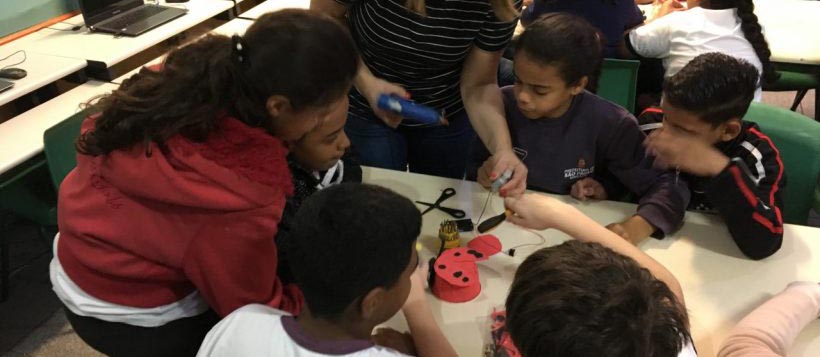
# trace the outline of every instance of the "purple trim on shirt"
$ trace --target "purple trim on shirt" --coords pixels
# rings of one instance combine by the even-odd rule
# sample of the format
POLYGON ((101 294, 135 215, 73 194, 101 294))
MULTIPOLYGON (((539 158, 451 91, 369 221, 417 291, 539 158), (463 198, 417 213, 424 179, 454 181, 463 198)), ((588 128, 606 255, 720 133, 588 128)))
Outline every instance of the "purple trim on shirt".
POLYGON ((317 340, 308 335, 301 327, 293 316, 282 316, 281 321, 282 327, 291 339, 297 344, 313 352, 328 355, 341 355, 350 354, 370 348, 374 346, 370 341, 364 340, 353 340, 325 341, 317 340))

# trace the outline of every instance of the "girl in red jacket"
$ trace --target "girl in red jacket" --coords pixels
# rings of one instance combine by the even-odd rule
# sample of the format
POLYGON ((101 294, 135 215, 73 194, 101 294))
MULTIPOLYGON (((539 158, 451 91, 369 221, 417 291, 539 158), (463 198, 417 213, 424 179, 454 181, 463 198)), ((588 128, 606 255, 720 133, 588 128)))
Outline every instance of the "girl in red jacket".
POLYGON ((99 103, 96 114, 87 120, 77 144, 78 163, 59 188, 59 232, 51 265, 52 287, 65 306, 68 319, 79 336, 96 349, 109 355, 178 356, 195 354, 206 333, 219 318, 248 303, 262 303, 298 315, 302 305, 302 295, 296 286, 283 285, 277 277, 277 248, 273 241, 286 199, 293 190, 286 159, 288 145, 322 122, 332 107, 345 100, 359 62, 347 30, 331 18, 301 10, 288 10, 261 16, 242 37, 210 35, 170 53, 161 69, 133 77, 99 103))

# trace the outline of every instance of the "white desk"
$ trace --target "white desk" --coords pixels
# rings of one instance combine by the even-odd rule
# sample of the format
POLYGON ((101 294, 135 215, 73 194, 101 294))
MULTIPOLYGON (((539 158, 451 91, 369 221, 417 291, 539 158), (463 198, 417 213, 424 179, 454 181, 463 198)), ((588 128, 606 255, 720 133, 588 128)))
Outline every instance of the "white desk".
POLYGON ((239 17, 245 18, 256 19, 267 13, 287 8, 297 8, 308 9, 310 5, 310 0, 268 0, 262 3, 239 15, 239 17))
MULTIPOLYGON (((231 36, 235 34, 243 34, 253 23, 253 21, 236 18, 212 30, 211 33, 222 34, 222 35, 231 36)), ((144 67, 161 63, 165 59, 165 54, 154 59, 139 67, 134 69, 119 77, 111 81, 112 83, 121 84, 126 79, 139 72, 144 67)))
MULTIPOLYGON (((233 7, 233 2, 222 0, 192 0, 182 4, 167 4, 171 6, 180 7, 184 6, 189 10, 185 15, 135 37, 116 37, 111 34, 91 32, 85 27, 80 31, 72 32, 55 31, 50 29, 42 29, 31 35, 29 46, 33 52, 50 55, 88 60, 91 68, 103 70, 188 29, 233 7)), ((66 26, 83 24, 82 15, 77 15, 62 23, 66 26)))
MULTIPOLYGON (((6 91, 0 92, 0 106, 1 106, 45 86, 86 67, 87 62, 85 60, 39 54, 26 51, 26 61, 21 64, 10 66, 16 68, 21 68, 27 71, 27 76, 21 79, 15 80, 8 80, 14 83, 14 87, 6 91)), ((23 54, 19 53, 0 63, 0 68, 17 62, 23 58, 23 54)), ((16 51, 7 51, 4 47, 0 47, 0 58, 6 57, 16 51)))
POLYGON ((820 14, 820 2, 816 1, 794 0, 755 0, 755 13, 757 14, 772 53, 771 60, 781 62, 803 64, 820 65, 820 14))
MULTIPOLYGON (((702 214, 687 213, 686 224, 679 232, 663 240, 651 239, 641 245, 642 249, 663 264, 675 275, 682 285, 690 318, 692 334, 700 356, 714 356, 731 327, 755 307, 772 295, 782 290, 789 282, 797 280, 820 281, 820 229, 786 224, 783 247, 775 255, 761 261, 753 261, 742 256, 720 219, 702 214)), ((488 339, 487 317, 494 306, 503 306, 508 289, 518 265, 528 255, 540 248, 557 244, 567 239, 566 235, 554 230, 540 232, 548 241, 543 246, 518 248, 515 257, 498 254, 479 264, 482 293, 474 301, 458 304, 443 302, 429 294, 432 310, 444 332, 462 357, 481 357, 482 346, 488 339)), ((445 202, 445 206, 464 209, 472 219, 477 220, 487 193, 475 183, 379 169, 364 168, 364 182, 386 186, 413 200, 434 201, 446 187, 454 187, 458 194, 445 202)), ((636 205, 609 201, 580 203, 566 196, 555 196, 578 207, 583 212, 602 224, 620 220, 634 213, 636 205)), ((423 216, 423 227, 419 241, 423 247, 419 257, 424 263, 437 252, 439 244, 437 237, 439 222, 450 217, 436 209, 423 216)), ((820 356, 820 319, 804 329, 791 351, 793 356, 820 356)), ((491 233, 499 237, 506 248, 525 243, 538 243, 540 238, 509 223, 504 223, 491 233)), ((491 200, 484 218, 503 212, 503 202, 496 196, 491 200)), ((406 324, 402 315, 398 314, 385 325, 406 331, 406 324)))
POLYGON ((237 18, 230 21, 212 30, 211 33, 219 34, 227 36, 231 36, 235 34, 244 34, 247 29, 254 23, 250 20, 237 18))
POLYGON ((43 134, 47 129, 69 117, 80 110, 80 104, 85 103, 99 95, 107 93, 117 88, 117 85, 105 82, 89 81, 38 106, 5 122, 0 124, 0 174, 43 151, 43 134))

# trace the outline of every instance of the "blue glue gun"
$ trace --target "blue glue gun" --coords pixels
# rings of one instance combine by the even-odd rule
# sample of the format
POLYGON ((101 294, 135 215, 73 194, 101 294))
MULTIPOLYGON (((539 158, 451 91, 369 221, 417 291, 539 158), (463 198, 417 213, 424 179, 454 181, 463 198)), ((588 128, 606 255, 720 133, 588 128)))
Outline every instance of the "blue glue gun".
POLYGON ((430 107, 416 103, 412 101, 393 95, 383 94, 379 96, 377 105, 379 109, 390 111, 410 120, 425 124, 441 124, 441 113, 430 107))

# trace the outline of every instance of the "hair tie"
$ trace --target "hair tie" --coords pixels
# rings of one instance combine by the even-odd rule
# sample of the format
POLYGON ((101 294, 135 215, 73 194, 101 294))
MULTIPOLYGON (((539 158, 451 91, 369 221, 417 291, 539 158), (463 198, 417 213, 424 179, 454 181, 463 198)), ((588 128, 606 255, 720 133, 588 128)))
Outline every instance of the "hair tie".
POLYGON ((240 64, 247 64, 248 60, 247 51, 247 47, 245 42, 241 36, 236 34, 231 37, 232 41, 232 57, 234 61, 240 64))

